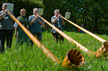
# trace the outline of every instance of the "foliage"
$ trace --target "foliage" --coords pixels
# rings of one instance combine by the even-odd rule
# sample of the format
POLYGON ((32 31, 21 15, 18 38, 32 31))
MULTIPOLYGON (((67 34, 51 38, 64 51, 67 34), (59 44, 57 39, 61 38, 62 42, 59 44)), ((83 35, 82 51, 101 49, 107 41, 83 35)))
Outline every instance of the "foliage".
MULTIPOLYGON (((107 14, 108 8, 107 9, 108 5, 108 0, 1 0, 0 3, 1 6, 3 4, 1 3, 7 2, 14 3, 15 5, 14 13, 16 17, 19 16, 19 12, 21 8, 23 8, 27 9, 27 16, 28 16, 32 14, 32 9, 35 7, 43 7, 44 9, 44 15, 43 15, 45 19, 47 19, 49 22, 51 18, 52 15, 53 17, 54 11, 55 9, 59 9, 62 15, 64 16, 66 11, 67 11, 71 12, 71 16, 70 20, 81 26, 82 25, 84 25, 84 29, 85 28, 94 33, 104 34, 108 34, 107 31, 108 33, 108 26, 107 22, 108 24, 107 18, 108 20, 108 12, 107 14)), ((77 31, 79 30, 75 27, 66 22, 65 21, 66 25, 64 27, 66 31, 77 31)))
MULTIPOLYGON (((43 0, 43 4, 45 5, 45 9, 44 13, 45 19, 46 17, 49 21, 50 19, 50 18, 53 14, 54 9, 60 9, 62 15, 64 16, 65 12, 67 11, 71 12, 71 16, 70 20, 71 20, 79 25, 83 24, 84 25, 84 29, 85 28, 92 32, 97 33, 103 34, 107 34, 108 30, 108 26, 107 22, 108 24, 107 18, 108 20, 108 12, 107 14, 108 8, 107 9, 108 5, 108 0, 49 0, 51 1, 47 0, 43 0)), ((67 30, 69 28, 71 29, 70 30, 75 27, 71 26, 71 28, 70 25, 66 23, 67 25, 65 26, 67 30)))
POLYGON ((25 8, 27 11, 27 16, 32 15, 33 11, 32 13, 34 7, 35 9, 35 7, 38 8, 43 7, 42 1, 40 0, 2 0, 4 1, 0 1, 0 5, 3 5, 1 4, 6 2, 6 3, 10 2, 8 3, 14 3, 15 7, 14 5, 14 13, 16 17, 20 15, 20 9, 25 8))

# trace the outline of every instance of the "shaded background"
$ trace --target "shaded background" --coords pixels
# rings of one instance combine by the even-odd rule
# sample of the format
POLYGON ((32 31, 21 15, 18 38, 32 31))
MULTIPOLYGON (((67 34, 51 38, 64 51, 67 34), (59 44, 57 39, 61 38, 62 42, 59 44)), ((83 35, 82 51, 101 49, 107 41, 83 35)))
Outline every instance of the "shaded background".
MULTIPOLYGON (((67 11, 71 12, 71 16, 70 20, 78 24, 79 25, 83 24, 85 28, 94 33, 101 34, 107 34, 108 36, 108 12, 107 14, 108 10, 108 0, 0 0, 0 6, 2 6, 2 3, 7 2, 13 3, 15 4, 14 13, 16 17, 19 16, 19 12, 21 8, 25 8, 27 11, 27 16, 31 15, 32 14, 32 10, 34 7, 41 8, 39 7, 44 8, 44 13, 43 17, 49 21, 50 21, 50 19, 54 12, 52 12, 56 9, 60 9, 61 14, 64 16, 66 11, 67 11)), ((64 26, 64 30, 67 31, 73 31, 77 32, 79 30, 70 24, 66 22, 65 21, 66 25, 64 26)), ((48 25, 47 28, 48 30, 48 25)))

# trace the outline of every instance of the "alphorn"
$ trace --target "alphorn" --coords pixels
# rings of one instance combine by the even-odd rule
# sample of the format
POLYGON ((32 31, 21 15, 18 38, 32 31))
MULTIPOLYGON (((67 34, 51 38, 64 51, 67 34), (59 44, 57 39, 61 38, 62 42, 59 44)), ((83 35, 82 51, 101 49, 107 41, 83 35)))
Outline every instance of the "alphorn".
POLYGON ((102 44, 102 45, 95 53, 97 57, 101 56, 102 54, 108 52, 108 42, 105 40, 96 35, 89 31, 83 28, 71 21, 67 19, 61 15, 59 16, 71 24, 83 31, 94 38, 103 43, 102 44))
MULTIPOLYGON (((36 46, 37 44, 37 47, 41 49, 44 54, 49 58, 53 60, 52 61, 56 62, 55 63, 55 64, 59 64, 60 62, 60 61, 53 53, 52 54, 50 50, 46 48, 43 44, 39 43, 41 42, 35 38, 30 32, 30 31, 27 30, 15 17, 9 12, 8 11, 9 16, 16 22, 17 22, 17 23, 21 28, 27 35, 34 43, 36 46)), ((74 66, 82 66, 84 63, 84 57, 79 51, 72 49, 70 50, 69 50, 67 54, 62 63, 62 66, 64 66, 68 68, 72 68, 74 66), (77 59, 72 59, 75 57, 77 59)))
POLYGON ((93 52, 89 50, 79 43, 64 33, 60 30, 54 26, 49 22, 43 18, 44 17, 39 16, 42 20, 48 24, 49 26, 55 30, 62 36, 66 39, 71 43, 75 44, 75 45, 86 53, 90 55, 90 54, 94 53, 93 52))
POLYGON ((21 28, 28 36, 34 43, 36 45, 42 50, 44 50, 42 52, 48 56, 50 58, 56 63, 57 63, 61 62, 56 58, 58 57, 54 56, 55 55, 51 53, 44 45, 40 43, 40 41, 35 38, 30 32, 30 31, 25 28, 13 15, 9 12, 8 11, 9 16, 16 22, 17 22, 17 23, 21 28))
POLYGON ((71 21, 67 19, 61 15, 59 16, 71 24, 83 31, 96 39, 103 43, 107 41, 103 39, 94 34, 87 30, 83 28, 71 21))

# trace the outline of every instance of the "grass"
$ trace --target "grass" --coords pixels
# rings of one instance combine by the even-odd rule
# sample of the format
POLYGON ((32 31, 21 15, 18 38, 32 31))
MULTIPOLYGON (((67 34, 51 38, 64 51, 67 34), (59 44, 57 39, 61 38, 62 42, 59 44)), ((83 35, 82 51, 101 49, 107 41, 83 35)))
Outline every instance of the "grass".
MULTIPOLYGON (((63 44, 58 43, 57 45, 53 39, 52 34, 48 32, 43 32, 43 37, 42 44, 43 44, 59 59, 62 63, 62 61, 66 55, 67 51, 73 48, 73 49, 77 49, 83 54, 85 58, 85 62, 83 66, 79 67, 74 67, 76 68, 70 69, 71 70, 64 68, 66 67, 61 67, 61 65, 60 64, 54 65, 54 64, 51 59, 47 58, 46 55, 43 54, 39 48, 38 49, 36 45, 35 45, 32 47, 31 47, 28 45, 24 44, 21 46, 17 48, 16 48, 15 44, 16 40, 14 37, 12 47, 11 49, 6 49, 4 53, 0 53, 0 71, 107 71, 108 69, 108 60, 107 56, 106 58, 103 57, 99 59, 97 59, 94 57, 88 57, 87 54, 80 50, 79 49, 80 48, 74 47, 76 46, 70 43, 66 40, 65 40, 63 44)), ((71 32, 66 32, 65 30, 65 33, 74 39, 75 39, 80 43, 89 49, 93 51, 95 51, 102 45, 101 43, 90 36, 86 34, 77 33, 71 32)), ((98 35, 101 37, 105 39, 106 40, 108 40, 108 36, 104 35, 98 35)))

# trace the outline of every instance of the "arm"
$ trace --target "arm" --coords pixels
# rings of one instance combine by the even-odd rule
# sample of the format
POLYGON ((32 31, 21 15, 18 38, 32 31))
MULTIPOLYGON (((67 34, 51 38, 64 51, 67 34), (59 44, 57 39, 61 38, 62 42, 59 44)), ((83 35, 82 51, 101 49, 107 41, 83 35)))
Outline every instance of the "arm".
POLYGON ((63 19, 62 20, 62 24, 65 25, 65 23, 63 19))
POLYGON ((57 21, 57 19, 53 20, 52 19, 52 23, 56 23, 57 21))
MULTIPOLYGON (((18 25, 15 21, 14 25, 15 29, 15 37, 17 37, 18 25)), ((19 18, 16 19, 19 20, 19 18)))
POLYGON ((42 21, 39 19, 38 18, 39 23, 43 25, 44 24, 43 21, 42 21))
POLYGON ((59 15, 55 18, 57 19, 52 19, 51 21, 53 22, 51 23, 56 23, 59 16, 59 15))
POLYGON ((61 19, 62 24, 65 25, 65 23, 63 19, 61 18, 61 14, 59 14, 59 15, 61 19))
POLYGON ((34 23, 37 18, 38 20, 39 15, 38 17, 38 13, 35 18, 30 22, 30 25, 34 23))
POLYGON ((35 23, 34 22, 37 18, 36 17, 29 23, 31 24, 35 23))
POLYGON ((0 15, 0 20, 3 19, 4 15, 5 17, 6 12, 4 12, 4 13, 0 15))
POLYGON ((43 25, 44 29, 45 27, 45 22, 42 21, 44 20, 38 19, 39 23, 43 25))
POLYGON ((15 27, 15 37, 17 37, 17 27, 15 27))

